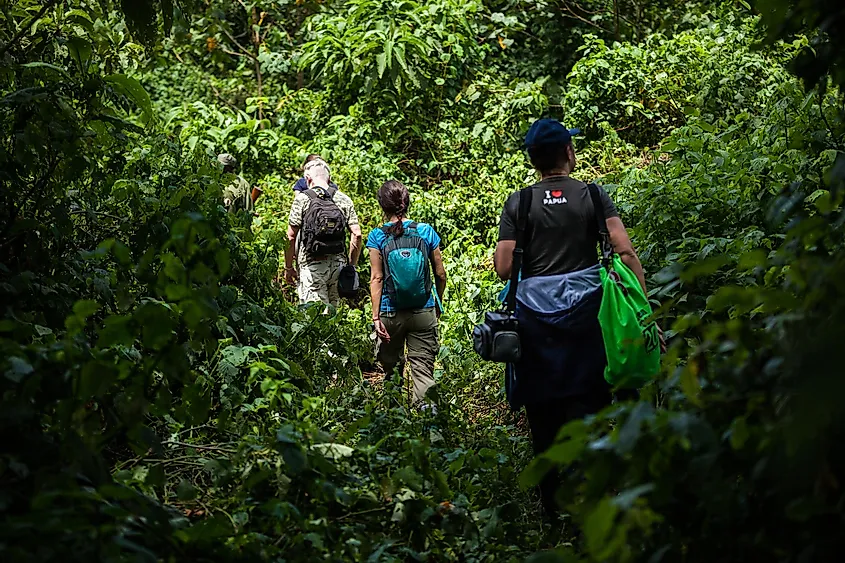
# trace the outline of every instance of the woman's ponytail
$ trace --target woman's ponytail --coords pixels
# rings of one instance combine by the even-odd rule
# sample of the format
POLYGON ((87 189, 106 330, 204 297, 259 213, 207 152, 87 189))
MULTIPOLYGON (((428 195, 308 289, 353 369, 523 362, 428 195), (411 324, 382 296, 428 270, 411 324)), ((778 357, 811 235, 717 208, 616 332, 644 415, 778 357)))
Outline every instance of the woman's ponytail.
POLYGON ((396 180, 389 180, 383 184, 379 190, 377 195, 379 203, 384 213, 389 218, 395 215, 399 219, 387 228, 386 233, 395 237, 401 237, 404 233, 404 226, 403 222, 408 212, 410 198, 408 190, 402 183, 396 180))

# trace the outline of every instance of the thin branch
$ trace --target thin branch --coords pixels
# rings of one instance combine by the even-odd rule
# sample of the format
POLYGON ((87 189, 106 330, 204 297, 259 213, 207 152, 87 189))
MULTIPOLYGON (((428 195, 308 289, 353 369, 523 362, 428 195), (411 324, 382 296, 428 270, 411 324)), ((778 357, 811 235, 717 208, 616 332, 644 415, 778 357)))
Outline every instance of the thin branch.
POLYGON ((615 37, 617 41, 621 41, 620 32, 620 12, 618 2, 618 0, 614 0, 615 27, 615 37))
MULTIPOLYGON (((252 7, 252 18, 254 31, 253 40, 254 54, 252 58, 254 62, 257 84, 257 94, 259 98, 263 96, 263 80, 259 58, 260 53, 261 37, 260 32, 265 16, 265 12, 258 13, 257 7, 252 7)), ((264 117, 263 108, 263 102, 259 99, 258 104, 258 110, 259 128, 264 129, 263 121, 264 117)))
MULTIPOLYGON (((573 2, 574 6, 578 9, 586 14, 592 15, 596 15, 604 12, 602 11, 592 11, 587 9, 580 5, 576 2, 573 2)), ((563 2, 567 4, 569 3, 567 2, 563 2)), ((616 0, 613 1, 616 2, 616 0)))
POLYGON ((261 37, 261 43, 264 43, 266 39, 267 35, 271 29, 273 25, 273 22, 269 22, 266 29, 264 33, 261 37))
POLYGON ((228 54, 239 57, 249 57, 249 55, 246 55, 241 53, 235 52, 225 48, 221 48, 221 51, 228 54))
POLYGON ((108 218, 118 221, 122 221, 126 219, 105 212, 101 212, 92 210, 78 209, 71 211, 71 215, 84 215, 91 214, 108 218))
POLYGON ((579 20, 588 25, 600 30, 605 33, 611 33, 607 29, 593 22, 586 19, 579 14, 577 14, 565 1, 564 6, 565 10, 575 19, 579 20))
POLYGON ((208 82, 217 98, 230 107, 236 110, 240 110, 229 101, 224 98, 216 87, 212 82, 208 82))
POLYGON ((336 520, 340 521, 349 518, 366 514, 382 511, 386 510, 389 507, 378 507, 376 508, 370 509, 348 514, 341 516, 336 520))
POLYGON ((233 37, 229 31, 224 28, 222 28, 223 33, 247 56, 254 59, 254 55, 245 48, 233 37))
POLYGON ((217 446, 207 445, 199 445, 193 444, 177 441, 169 441, 164 444, 170 445, 174 445, 191 448, 199 450, 217 451, 218 452, 236 454, 237 450, 230 449, 217 446))
POLYGON ((49 0, 34 17, 12 37, 10 41, 0 49, 0 59, 4 56, 10 47, 18 41, 33 26, 35 22, 42 18, 45 14, 56 2, 56 0, 49 0))

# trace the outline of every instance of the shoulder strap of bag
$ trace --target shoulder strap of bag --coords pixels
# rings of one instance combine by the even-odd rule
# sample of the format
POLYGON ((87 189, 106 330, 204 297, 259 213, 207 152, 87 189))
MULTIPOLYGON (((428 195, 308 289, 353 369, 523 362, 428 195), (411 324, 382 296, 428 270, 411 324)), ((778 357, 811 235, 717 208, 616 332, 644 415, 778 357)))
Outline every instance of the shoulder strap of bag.
POLYGON ((516 297, 521 269, 523 260, 525 239, 525 233, 529 217, 529 213, 533 198, 533 186, 520 190, 518 197, 518 205, 516 237, 509 290, 505 302, 507 310, 512 313, 515 312, 516 304, 516 297))
MULTIPOLYGON (((338 190, 335 188, 327 187, 329 188, 320 188, 326 195, 328 199, 333 201, 333 197, 338 190)), ((318 194, 313 188, 309 188, 304 192, 311 200, 322 199, 318 194)))
POLYGON ((593 204, 602 255, 602 265, 607 268, 612 264, 613 247, 610 241, 610 235, 607 228, 606 217, 598 186, 594 183, 590 183, 587 187, 593 204))

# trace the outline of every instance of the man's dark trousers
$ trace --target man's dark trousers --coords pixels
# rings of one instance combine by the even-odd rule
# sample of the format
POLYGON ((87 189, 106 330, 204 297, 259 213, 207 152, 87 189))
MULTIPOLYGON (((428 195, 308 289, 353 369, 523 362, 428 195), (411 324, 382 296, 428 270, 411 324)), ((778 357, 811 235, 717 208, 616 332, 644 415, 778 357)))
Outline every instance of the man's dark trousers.
MULTIPOLYGON (((570 421, 582 418, 598 412, 611 403, 612 397, 610 392, 593 391, 592 393, 559 399, 546 402, 533 402, 525 405, 528 422, 531 430, 534 453, 538 455, 546 451, 554 442, 560 428, 570 421)), ((557 515, 560 511, 555 501, 555 494, 561 483, 561 476, 559 470, 553 469, 546 474, 539 486, 544 511, 547 518, 557 515)))

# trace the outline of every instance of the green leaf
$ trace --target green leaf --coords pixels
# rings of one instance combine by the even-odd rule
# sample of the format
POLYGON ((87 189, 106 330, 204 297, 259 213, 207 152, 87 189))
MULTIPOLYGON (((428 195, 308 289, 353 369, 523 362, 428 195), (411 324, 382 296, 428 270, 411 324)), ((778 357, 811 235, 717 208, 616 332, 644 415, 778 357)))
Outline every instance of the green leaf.
POLYGON ((145 480, 145 484, 148 486, 158 488, 163 487, 166 481, 166 476, 164 466, 161 464, 156 464, 149 468, 145 480))
POLYGON ((172 28, 174 15, 174 4, 173 0, 161 0, 160 3, 163 21, 163 29, 165 36, 169 36, 172 28))
POLYGON ((34 371, 33 367, 25 359, 13 356, 7 359, 11 367, 5 371, 5 377, 13 382, 18 383, 27 375, 34 371))
POLYGON ((695 360, 691 360, 681 371, 680 382, 682 392, 690 402, 697 406, 703 406, 699 396, 701 388, 698 376, 698 364, 695 360))
POLYGON ((394 472, 392 476, 394 482, 405 485, 414 490, 420 490, 423 484, 423 480, 421 475, 415 471, 413 467, 405 466, 394 472))
POLYGON ((23 64, 20 67, 33 69, 37 68, 41 68, 58 72, 66 77, 69 76, 66 70, 62 68, 52 64, 40 61, 39 61, 23 64))
POLYGON ((750 436, 746 418, 744 417, 739 417, 733 420, 730 430, 730 441, 731 447, 735 450, 741 449, 745 444, 750 436))
POLYGON ((183 501, 187 501, 194 500, 197 496, 198 492, 191 482, 183 478, 176 487, 176 491, 178 500, 183 501))
POLYGON ((322 444, 314 444, 311 449, 319 452, 328 459, 336 460, 352 456, 355 450, 351 447, 346 445, 334 443, 324 443, 322 444))
POLYGON ((75 36, 68 39, 67 46, 72 59, 77 63, 81 71, 86 72, 93 51, 90 43, 86 40, 75 36))
POLYGON ((208 416, 211 406, 211 397, 201 388, 199 384, 193 384, 185 387, 182 394, 182 400, 190 419, 186 421, 194 425, 198 425, 204 423, 208 420, 208 416))
POLYGON ((174 331, 176 327, 176 322, 168 308, 160 304, 152 302, 148 302, 141 307, 135 312, 134 317, 138 325, 142 327, 142 339, 145 346, 154 350, 159 350, 172 340, 174 331))
POLYGON ((595 508, 588 513, 584 526, 584 530, 589 551, 593 554, 598 554, 606 547, 617 514, 619 509, 609 498, 604 497, 595 508))
POLYGON ((302 448, 294 444, 285 444, 281 449, 282 457, 286 465, 293 474, 297 474, 303 471, 308 465, 307 458, 302 448))
POLYGON ((45 336, 51 334, 53 334, 53 331, 49 328, 37 324, 33 325, 33 327, 36 332, 39 336, 45 336))
POLYGON ((134 336, 129 329, 131 317, 119 315, 113 315, 106 318, 103 326, 99 331, 99 338, 97 342, 97 347, 103 349, 118 345, 123 346, 130 346, 134 341, 134 336))
POLYGON ((622 510, 630 510, 638 498, 652 491, 656 488, 652 482, 621 491, 617 496, 612 499, 613 504, 622 510))
POLYGON ((553 462, 548 458, 544 456, 538 456, 533 459, 523 471, 519 474, 519 481, 520 487, 524 490, 534 486, 538 485, 543 478, 554 466, 553 462))
POLYGON ((629 416, 623 425, 615 430, 615 448, 618 453, 622 455, 627 455, 635 448, 640 436, 641 428, 644 423, 653 419, 654 415, 651 405, 645 402, 638 402, 633 408, 629 416))
POLYGON ((241 366, 246 360, 250 350, 255 350, 251 348, 235 345, 229 345, 221 351, 223 358, 234 366, 241 366))
POLYGON ((89 361, 83 367, 80 373, 78 395, 79 399, 85 401, 105 395, 117 380, 119 373, 116 367, 105 362, 97 361, 89 361))
POLYGON ((142 123, 147 124, 153 119, 153 108, 150 96, 138 80, 123 74, 112 74, 103 79, 112 85, 116 91, 130 99, 137 105, 142 112, 142 123))
MULTIPOLYGON (((77 9, 72 9, 66 13, 65 17, 66 19, 81 20, 89 24, 93 24, 93 20, 91 18, 88 13, 83 10, 77 9)), ((80 23, 78 20, 76 23, 80 23)))
POLYGON ((88 300, 77 300, 73 307, 73 313, 77 316, 83 318, 88 318, 100 309, 100 305, 96 301, 88 300))
POLYGON ((380 80, 383 76, 385 71, 386 65, 386 57, 384 53, 380 53, 376 55, 376 57, 378 76, 380 80))

